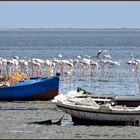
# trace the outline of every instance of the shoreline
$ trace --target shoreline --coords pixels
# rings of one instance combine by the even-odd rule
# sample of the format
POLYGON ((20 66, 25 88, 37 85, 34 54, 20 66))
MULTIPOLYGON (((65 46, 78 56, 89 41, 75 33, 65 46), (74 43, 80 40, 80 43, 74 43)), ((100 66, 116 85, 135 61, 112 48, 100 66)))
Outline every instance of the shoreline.
POLYGON ((140 127, 128 126, 109 126, 87 125, 73 125, 72 122, 70 115, 66 114, 64 115, 64 113, 60 110, 50 101, 16 101, 14 102, 0 102, 0 104, 1 108, 6 108, 4 111, 4 109, 0 109, 1 114, 0 119, 0 138, 7 139, 23 139, 21 138, 28 139, 80 139, 92 139, 96 138, 97 139, 104 138, 108 139, 109 138, 111 139, 116 138, 135 139, 140 137, 139 128, 140 127), (51 120, 55 121, 59 120, 62 116, 63 114, 64 116, 62 120, 62 124, 60 125, 46 125, 30 124, 33 122, 38 121, 42 121, 51 119, 51 120), (17 108, 17 109, 13 110, 9 109, 9 111, 7 108, 17 108), (18 108, 27 108, 27 110, 19 109, 18 108), (39 108, 35 110, 35 109, 31 110, 32 106, 34 108, 39 108))

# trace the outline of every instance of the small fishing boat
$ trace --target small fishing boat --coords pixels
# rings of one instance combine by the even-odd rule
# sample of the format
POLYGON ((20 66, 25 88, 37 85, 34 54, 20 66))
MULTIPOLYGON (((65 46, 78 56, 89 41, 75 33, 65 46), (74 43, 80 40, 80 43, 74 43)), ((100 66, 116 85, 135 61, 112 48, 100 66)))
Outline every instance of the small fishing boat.
POLYGON ((26 100, 49 100, 53 99, 57 94, 58 96, 59 86, 59 73, 57 73, 56 76, 46 77, 33 77, 25 80, 19 81, 17 83, 9 85, 10 86, 0 86, 0 101, 9 101, 26 100))
POLYGON ((140 97, 139 95, 133 96, 134 95, 122 96, 99 96, 91 95, 87 92, 78 89, 74 91, 70 91, 65 95, 60 94, 55 97, 52 101, 52 102, 56 104, 56 106, 64 112, 70 115, 71 115, 72 121, 76 124, 88 124, 115 125, 121 125, 119 124, 128 125, 139 125, 140 117, 140 97))

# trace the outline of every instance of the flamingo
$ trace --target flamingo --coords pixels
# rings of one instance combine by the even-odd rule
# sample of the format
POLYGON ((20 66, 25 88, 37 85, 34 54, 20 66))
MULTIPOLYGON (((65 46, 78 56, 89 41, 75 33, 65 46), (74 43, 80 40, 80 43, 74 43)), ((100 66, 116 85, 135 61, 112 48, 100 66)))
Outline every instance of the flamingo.
POLYGON ((77 58, 81 59, 81 56, 78 55, 77 58))
POLYGON ((100 49, 97 54, 96 56, 98 60, 99 58, 99 57, 103 50, 101 49, 100 49))
POLYGON ((59 54, 57 57, 61 59, 62 58, 62 54, 59 54))
POLYGON ((131 60, 130 60, 125 63, 129 65, 127 67, 126 70, 127 70, 129 66, 129 70, 132 71, 133 74, 136 74, 138 69, 139 64, 139 60, 134 58, 134 57, 133 53, 131 56, 131 60))
POLYGON ((28 76, 28 62, 26 60, 22 59, 21 59, 17 62, 19 62, 19 67, 20 71, 26 73, 28 76))
POLYGON ((91 69, 90 68, 90 61, 92 60, 88 59, 85 58, 83 59, 79 62, 81 67, 81 71, 83 68, 83 76, 85 74, 85 70, 91 69))
POLYGON ((92 60, 90 62, 91 72, 91 76, 94 70, 95 73, 95 68, 98 68, 99 67, 98 63, 92 60))

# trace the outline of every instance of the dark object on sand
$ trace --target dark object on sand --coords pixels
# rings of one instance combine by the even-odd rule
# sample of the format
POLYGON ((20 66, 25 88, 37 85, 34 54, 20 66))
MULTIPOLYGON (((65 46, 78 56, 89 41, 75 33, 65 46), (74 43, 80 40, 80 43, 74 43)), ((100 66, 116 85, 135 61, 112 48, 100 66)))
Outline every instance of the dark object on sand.
POLYGON ((60 118, 61 119, 55 122, 54 123, 51 119, 43 121, 38 121, 30 123, 27 124, 33 124, 46 125, 53 125, 53 124, 57 125, 61 125, 61 122, 65 114, 60 118))
POLYGON ((16 111, 21 110, 19 111, 24 110, 22 111, 26 110, 24 111, 29 110, 39 110, 39 108, 31 107, 1 107, 0 105, 0 110, 18 110, 16 111))
POLYGON ((18 82, 14 84, 12 84, 8 86, 0 86, 0 100, 3 101, 10 101, 27 100, 31 100, 29 101, 38 100, 50 100, 54 98, 54 96, 58 95, 59 87, 59 76, 51 76, 49 77, 34 77, 24 80, 18 82))

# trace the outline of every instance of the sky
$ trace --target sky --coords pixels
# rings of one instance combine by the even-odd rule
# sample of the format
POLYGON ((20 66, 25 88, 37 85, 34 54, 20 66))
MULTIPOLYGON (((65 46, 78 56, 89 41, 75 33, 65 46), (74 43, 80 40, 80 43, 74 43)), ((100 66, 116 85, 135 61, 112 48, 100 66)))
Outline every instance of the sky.
POLYGON ((18 1, 0 1, 0 28, 140 28, 140 1, 18 1))

